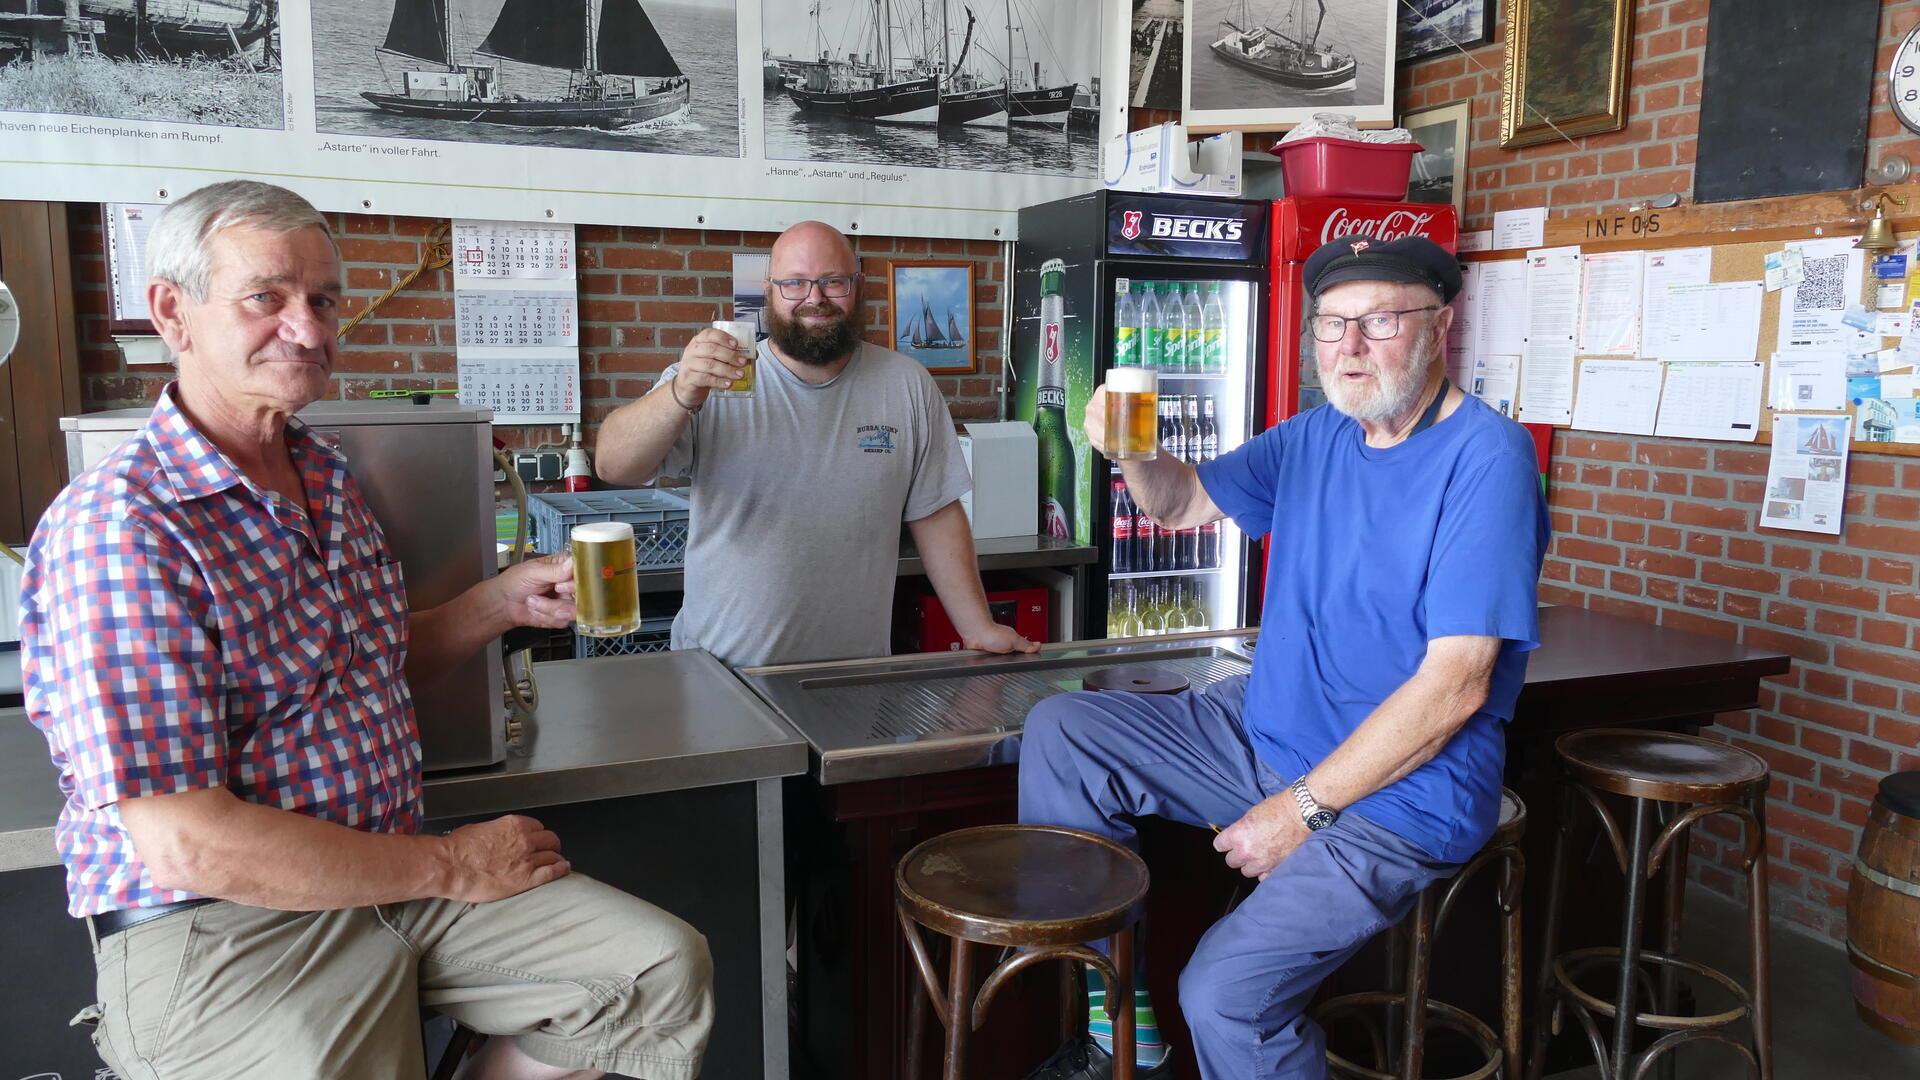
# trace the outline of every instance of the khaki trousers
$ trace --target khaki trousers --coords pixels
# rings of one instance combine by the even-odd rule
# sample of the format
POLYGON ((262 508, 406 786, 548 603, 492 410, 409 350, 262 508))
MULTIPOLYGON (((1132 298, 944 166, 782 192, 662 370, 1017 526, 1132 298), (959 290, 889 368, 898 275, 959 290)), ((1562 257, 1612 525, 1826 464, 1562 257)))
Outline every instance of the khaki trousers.
POLYGON ((484 1034, 512 1037, 529 1056, 556 1067, 602 1070, 650 1080, 690 1080, 697 1075, 713 1019, 711 960, 705 939, 688 924, 656 907, 578 873, 517 896, 483 905, 434 900, 325 912, 282 912, 223 902, 203 905, 126 929, 100 942, 96 952, 100 1018, 93 1039, 103 1058, 124 1080, 423 1080, 420 1010, 431 1009, 484 1034))

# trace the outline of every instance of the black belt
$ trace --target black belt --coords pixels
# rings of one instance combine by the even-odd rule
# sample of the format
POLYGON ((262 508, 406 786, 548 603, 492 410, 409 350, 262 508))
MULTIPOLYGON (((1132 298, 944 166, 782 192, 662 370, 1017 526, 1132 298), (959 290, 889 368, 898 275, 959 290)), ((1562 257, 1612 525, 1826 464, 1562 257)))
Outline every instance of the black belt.
POLYGON ((128 928, 182 911, 214 902, 212 898, 196 898, 172 903, 145 907, 119 909, 100 913, 89 916, 96 939, 101 940, 128 928))

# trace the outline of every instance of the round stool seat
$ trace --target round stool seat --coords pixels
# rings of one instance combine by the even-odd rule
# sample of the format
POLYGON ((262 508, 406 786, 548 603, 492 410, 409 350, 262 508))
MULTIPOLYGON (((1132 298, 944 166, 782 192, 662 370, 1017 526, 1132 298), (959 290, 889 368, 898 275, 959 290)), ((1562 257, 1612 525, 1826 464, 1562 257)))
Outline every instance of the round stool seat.
POLYGON ((1749 751, 1706 739, 1667 732, 1608 729, 1597 729, 1566 734, 1556 740, 1556 751, 1574 780, 1591 788, 1620 795, 1663 802, 1716 803, 1737 799, 1768 784, 1768 763, 1749 751))
POLYGON ((1191 684, 1186 676, 1151 665, 1127 665, 1095 669, 1083 677, 1083 688, 1092 691, 1117 691, 1150 694, 1173 694, 1188 690, 1191 684))
POLYGON ((1524 833, 1526 824, 1526 808, 1517 795, 1502 786, 1499 817, 1495 832, 1489 842, 1489 846, 1508 846, 1517 844, 1524 833))
POLYGON ((1110 840, 1082 831, 1055 826, 999 825, 959 830, 929 839, 911 850, 901 861, 896 872, 896 892, 915 921, 937 932, 985 944, 1024 946, 1070 945, 1113 935, 1129 923, 1131 912, 1147 893, 1149 874, 1139 856, 1110 840))

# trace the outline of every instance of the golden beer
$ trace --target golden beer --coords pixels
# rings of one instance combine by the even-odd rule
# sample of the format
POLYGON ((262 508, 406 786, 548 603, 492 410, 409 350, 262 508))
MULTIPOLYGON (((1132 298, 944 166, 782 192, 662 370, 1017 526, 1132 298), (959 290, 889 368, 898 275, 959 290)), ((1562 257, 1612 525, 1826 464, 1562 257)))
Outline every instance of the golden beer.
POLYGON ((622 522, 594 522, 575 525, 570 534, 576 609, 576 632, 593 637, 621 636, 639 630, 641 622, 636 565, 636 552, 632 525, 622 522))
POLYGON ((743 375, 731 382, 727 388, 714 390, 713 394, 728 396, 747 396, 753 393, 755 378, 755 358, 757 354, 756 325, 753 320, 718 320, 711 323, 713 328, 720 330, 733 337, 740 351, 745 354, 743 375))
POLYGON ((1157 372, 1153 369, 1129 366, 1110 368, 1107 373, 1106 398, 1107 458, 1117 461, 1154 459, 1158 453, 1157 372))

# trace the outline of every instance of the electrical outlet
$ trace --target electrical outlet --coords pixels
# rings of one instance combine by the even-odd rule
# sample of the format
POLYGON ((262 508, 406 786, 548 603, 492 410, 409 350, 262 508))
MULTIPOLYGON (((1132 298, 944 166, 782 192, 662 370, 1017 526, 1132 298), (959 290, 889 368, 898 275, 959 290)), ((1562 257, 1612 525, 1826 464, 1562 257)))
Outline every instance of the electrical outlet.
POLYGON ((538 453, 539 465, 539 479, 543 481, 557 481, 563 479, 564 455, 558 451, 542 451, 538 453))
POLYGON ((514 465, 516 470, 523 482, 537 482, 540 478, 540 471, 539 454, 525 451, 514 453, 514 465))

